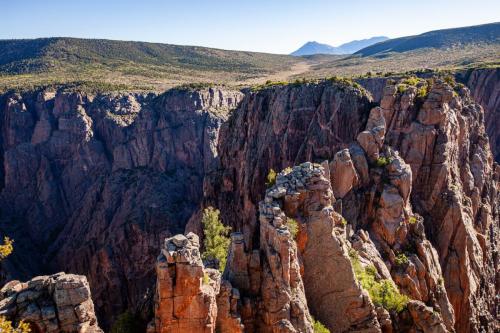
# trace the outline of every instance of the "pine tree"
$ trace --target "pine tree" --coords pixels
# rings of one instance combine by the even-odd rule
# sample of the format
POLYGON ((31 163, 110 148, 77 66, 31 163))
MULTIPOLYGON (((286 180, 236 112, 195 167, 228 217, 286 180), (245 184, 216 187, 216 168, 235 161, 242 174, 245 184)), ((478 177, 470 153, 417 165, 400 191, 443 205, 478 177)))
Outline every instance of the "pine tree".
POLYGON ((202 259, 217 259, 219 262, 219 270, 223 272, 226 264, 228 251, 230 243, 229 233, 231 228, 223 225, 219 218, 220 212, 212 207, 209 207, 204 210, 202 220, 203 229, 205 237, 204 240, 204 245, 205 249, 202 255, 202 259))

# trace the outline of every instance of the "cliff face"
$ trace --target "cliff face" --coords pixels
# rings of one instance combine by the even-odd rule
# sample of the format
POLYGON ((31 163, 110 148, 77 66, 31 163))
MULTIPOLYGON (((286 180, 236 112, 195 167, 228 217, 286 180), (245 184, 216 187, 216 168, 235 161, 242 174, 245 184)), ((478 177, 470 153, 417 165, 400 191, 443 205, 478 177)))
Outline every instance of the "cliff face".
POLYGON ((57 93, 8 94, 1 97, 0 106, 2 113, 1 123, 2 189, 0 195, 2 233, 16 239, 16 252, 6 262, 7 270, 14 276, 24 277, 47 272, 62 270, 86 275, 89 280, 98 313, 103 316, 105 324, 115 315, 138 303, 147 289, 152 287, 155 261, 162 237, 184 231, 185 225, 202 198, 203 177, 216 158, 216 141, 219 128, 229 109, 234 107, 240 98, 240 93, 211 90, 196 92, 172 90, 160 96, 128 94, 92 96, 80 93, 57 93))
POLYGON ((206 204, 212 204, 220 209, 225 221, 244 233, 247 246, 252 247, 251 237, 256 229, 257 204, 262 198, 265 188, 266 177, 270 169, 279 170, 307 161, 320 162, 333 156, 335 152, 355 139, 358 132, 364 127, 371 105, 370 99, 353 87, 328 83, 317 85, 288 86, 281 88, 277 87, 246 95, 237 111, 222 127, 218 149, 220 157, 220 166, 217 171, 207 176, 205 183, 206 204))
MULTIPOLYGON (((470 94, 473 99, 482 106, 484 111, 486 132, 490 140, 490 147, 496 162, 500 164, 500 118, 499 114, 500 110, 500 68, 492 68, 490 69, 477 69, 465 71, 460 71, 455 74, 456 80, 466 85, 470 90, 470 94)), ((363 78, 356 81, 370 92, 375 102, 380 103, 383 97, 383 91, 389 78, 363 78)), ((428 78, 433 76, 432 72, 420 75, 428 78)))
POLYGON ((494 164, 484 127, 484 111, 471 98, 467 89, 454 90, 438 79, 425 97, 417 97, 417 88, 411 86, 399 93, 395 85, 384 87, 378 116, 368 120, 371 100, 352 87, 314 85, 271 89, 245 96, 240 107, 223 127, 219 146, 220 170, 205 181, 207 201, 220 208, 226 222, 243 231, 248 249, 259 239, 255 237, 256 204, 261 198, 268 170, 273 168, 277 170, 306 161, 332 160, 331 172, 345 170, 340 178, 332 177, 333 192, 342 199, 342 213, 355 229, 366 229, 379 238, 375 242, 384 259, 390 258, 389 271, 394 264, 394 256, 403 252, 405 246, 419 250, 406 273, 390 272, 403 291, 414 298, 439 307, 447 326, 454 325, 458 332, 490 331, 499 324, 494 320, 496 305, 493 295, 498 293, 498 260, 497 256, 499 216, 498 207, 498 166, 494 164), (401 229, 397 225, 409 219, 412 211, 422 216, 428 240, 421 239, 422 229, 408 240, 413 231, 411 225, 401 229), (380 157, 399 162, 385 171, 372 168, 380 157), (384 188, 384 180, 407 172, 407 176, 384 188), (349 147, 349 153, 336 157, 338 150, 349 147), (447 295, 443 295, 441 283, 445 286, 447 295), (394 156, 390 149, 400 152, 394 156), (358 146, 351 145, 357 138, 358 146))
POLYGON ((500 164, 500 68, 495 69, 482 69, 471 71, 472 72, 461 73, 458 77, 464 81, 471 91, 471 96, 483 107, 485 114, 485 121, 486 131, 490 139, 490 144, 495 160, 500 164))
MULTIPOLYGON (((156 294, 156 318, 149 330, 168 331, 173 327, 188 327, 193 330, 230 332, 241 331, 285 332, 312 331, 310 312, 333 331, 377 331, 474 332, 497 330, 496 310, 499 305, 494 296, 499 293, 499 167, 493 161, 485 129, 485 113, 465 88, 452 88, 438 79, 423 97, 415 86, 402 88, 372 79, 364 84, 378 91, 379 101, 351 85, 331 82, 275 87, 245 93, 213 89, 198 91, 171 90, 161 95, 90 95, 76 92, 7 94, 0 97, 1 156, 0 231, 16 240, 15 254, 4 263, 9 279, 59 271, 83 274, 88 278, 100 324, 105 327, 126 308, 139 308, 145 294, 156 294), (164 238, 191 230, 201 236, 200 208, 209 205, 219 208, 224 222, 234 228, 226 271, 222 278, 202 265, 196 253, 199 245, 193 234, 162 246, 164 238), (399 315, 373 302, 356 276, 351 254, 379 281, 385 281, 412 299, 399 315), (293 167, 279 176, 275 185, 266 189, 266 176, 271 168, 277 171, 293 167), (297 220, 299 228, 296 242, 287 227, 288 218, 297 220), (185 273, 187 285, 173 287, 177 268, 185 273), (170 307, 177 291, 186 297, 178 309, 170 307), (181 252, 186 245, 194 257, 186 261, 181 252), (201 284, 207 272, 210 288, 201 284), (154 289, 155 266, 160 281, 154 289), (334 308, 323 305, 323 301, 337 304, 334 308)), ((497 110, 496 83, 490 93, 472 92, 473 96, 497 110)), ((493 73, 471 74, 470 83, 496 82, 493 73)))

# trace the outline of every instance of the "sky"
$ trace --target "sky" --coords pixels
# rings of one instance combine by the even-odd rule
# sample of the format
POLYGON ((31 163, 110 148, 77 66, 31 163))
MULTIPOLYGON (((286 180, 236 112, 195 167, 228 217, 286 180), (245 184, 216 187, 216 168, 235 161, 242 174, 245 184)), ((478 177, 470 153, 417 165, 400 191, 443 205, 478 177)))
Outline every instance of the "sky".
POLYGON ((473 25, 500 21, 500 0, 494 0, 291 0, 84 0, 0 0, 0 39, 51 37, 55 36, 145 41, 185 45, 195 45, 228 49, 288 54, 308 41, 316 41, 336 46, 345 42, 376 36, 398 37, 417 34, 432 30, 473 25))

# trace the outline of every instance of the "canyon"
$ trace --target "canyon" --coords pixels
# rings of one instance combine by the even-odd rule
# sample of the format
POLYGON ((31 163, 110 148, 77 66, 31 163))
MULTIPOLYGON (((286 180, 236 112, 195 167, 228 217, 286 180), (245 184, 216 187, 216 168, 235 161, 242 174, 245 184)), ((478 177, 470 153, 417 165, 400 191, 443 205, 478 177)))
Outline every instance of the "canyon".
MULTIPOLYGON (((162 94, 126 93, 95 94, 73 90, 8 92, 0 96, 1 124, 0 157, 0 229, 15 240, 15 252, 2 262, 2 281, 26 280, 63 271, 90 287, 84 302, 91 296, 100 327, 108 329, 119 314, 131 310, 150 332, 192 331, 215 332, 313 332, 314 317, 334 332, 493 332, 500 329, 498 316, 500 281, 498 249, 500 238, 499 151, 500 69, 481 69, 455 73, 456 86, 437 78, 431 83, 401 84, 402 78, 369 78, 358 81, 359 85, 333 81, 271 86, 258 90, 215 87, 200 89, 172 89, 162 94), (199 254, 203 233, 200 221, 203 208, 212 206, 220 210, 222 221, 233 229, 226 270, 222 274, 204 264, 199 254), (388 311, 371 296, 359 277, 360 272, 408 297, 404 311, 388 311), (266 186, 266 178, 271 169, 280 171, 273 186, 266 186), (288 225, 290 218, 299 224, 295 239, 288 225)), ((83 322, 93 327, 96 318, 89 314, 83 322)), ((1 291, 3 301, 13 293, 1 291)))

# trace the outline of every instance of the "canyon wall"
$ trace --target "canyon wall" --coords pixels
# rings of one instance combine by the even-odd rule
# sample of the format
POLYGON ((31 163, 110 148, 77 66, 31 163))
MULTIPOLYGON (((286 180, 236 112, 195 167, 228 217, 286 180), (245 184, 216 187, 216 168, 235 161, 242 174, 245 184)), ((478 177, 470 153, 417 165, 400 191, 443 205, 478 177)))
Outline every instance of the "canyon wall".
MULTIPOLYGON (((370 124, 368 117, 372 105, 370 98, 351 86, 325 83, 318 85, 275 87, 245 96, 240 107, 222 127, 219 146, 220 164, 218 172, 207 177, 205 183, 206 203, 219 207, 226 223, 243 232, 248 250, 256 241, 256 203, 261 200, 267 173, 271 168, 278 170, 307 161, 333 161, 338 150, 349 147, 368 124, 369 132, 357 138, 368 156, 368 163, 357 176, 365 186, 373 178, 367 166, 376 162, 383 144, 398 151, 402 161, 410 168, 412 190, 407 199, 414 212, 422 216, 428 239, 436 250, 444 277, 443 282, 454 311, 455 327, 459 332, 474 332, 482 329, 489 330, 499 324, 494 319, 498 300, 490 296, 498 293, 498 258, 496 254, 499 234, 498 185, 499 170, 492 157, 485 130, 483 108, 472 100, 467 89, 457 86, 456 91, 438 79, 424 97, 417 96, 418 87, 409 86, 400 91, 395 84, 384 87, 379 111, 385 122, 383 129, 370 124)), ((347 191, 342 201, 342 213, 354 229, 371 228, 376 221, 376 211, 360 203, 359 197, 368 195, 363 191, 347 191)), ((396 214, 390 207, 393 196, 389 190, 386 195, 382 192, 383 202, 373 204, 387 207, 389 214, 396 214)), ((359 148, 353 147, 351 154, 359 154, 359 148)), ((381 155, 389 160, 395 158, 388 155, 381 155)), ((333 188, 340 191, 340 183, 333 188)))
POLYGON ((26 278, 61 270, 86 275, 90 283, 97 311, 105 326, 118 314, 139 303, 147 289, 152 291, 154 279, 154 264, 162 239, 166 236, 184 231, 185 225, 201 201, 204 175, 212 166, 217 157, 216 147, 218 131, 229 110, 237 105, 242 93, 209 89, 204 91, 172 90, 158 96, 137 94, 93 95, 77 92, 36 92, 20 94, 10 93, 0 97, 1 120, 1 139, 0 144, 2 168, 0 202, 0 226, 3 234, 15 239, 15 252, 3 264, 9 274, 7 278, 26 278))
MULTIPOLYGON (((159 295, 154 283, 156 270, 166 283, 174 278, 167 269, 171 256, 163 244, 164 238, 190 231, 201 235, 200 208, 211 205, 220 209, 223 222, 233 227, 234 232, 226 271, 222 277, 209 273, 211 290, 198 304, 217 304, 218 314, 198 318, 209 320, 208 332, 217 327, 228 332, 244 327, 248 331, 311 330, 310 311, 333 329, 403 330, 408 329, 467 332, 492 331, 498 327, 497 310, 500 275, 497 250, 499 245, 499 166, 493 162, 484 122, 489 116, 479 104, 491 106, 497 111, 497 84, 482 95, 481 82, 496 82, 495 72, 470 75, 472 94, 465 88, 453 88, 439 80, 421 97, 418 86, 402 89, 373 78, 364 86, 377 90, 378 100, 351 84, 326 81, 316 84, 288 85, 241 92, 212 88, 199 91, 171 90, 161 95, 121 94, 89 94, 78 92, 42 91, 0 95, 0 157, 1 161, 0 230, 16 240, 14 255, 1 264, 8 278, 29 278, 62 270, 87 276, 101 326, 106 328, 125 309, 137 310, 147 295, 159 295), (364 268, 375 266, 377 279, 386 279, 412 300, 400 317, 371 304, 349 267, 350 253, 355 253, 364 268), (304 193, 298 197, 269 193, 266 177, 271 169, 278 171, 306 162, 322 163, 321 172, 315 163, 290 174, 293 179, 316 179, 317 183, 306 191, 296 182, 286 191, 304 193), (330 289, 341 294, 345 288, 356 303, 329 310, 312 297, 330 289), (322 243, 335 262, 328 268, 332 275, 343 273, 337 284, 327 279, 318 283, 315 262, 322 243), (296 244, 283 226, 288 218, 297 219, 300 227, 296 244), (328 322, 349 312, 354 321, 328 322), (395 264, 401 253, 408 257, 404 265, 395 264), (163 250, 164 261, 159 263, 156 256, 163 250)), ((160 324, 179 325, 170 310, 156 314, 160 324)), ((206 270, 196 258, 193 281, 202 279, 206 270)), ((188 296, 200 296, 207 288, 200 284, 188 296)))

